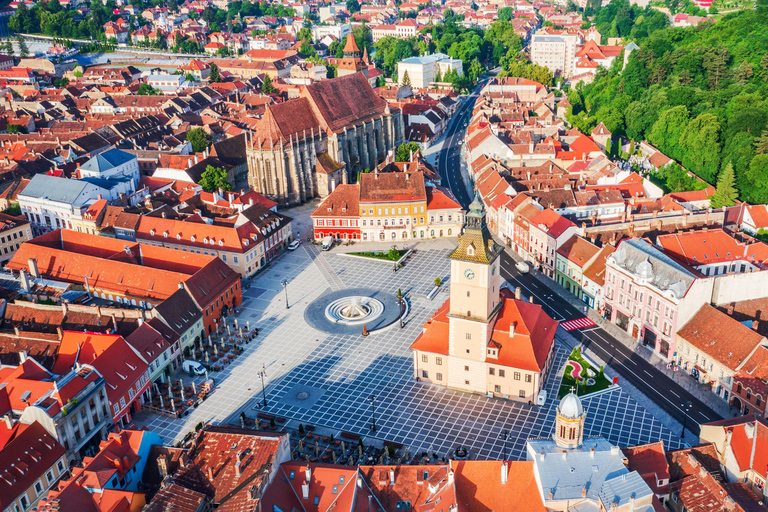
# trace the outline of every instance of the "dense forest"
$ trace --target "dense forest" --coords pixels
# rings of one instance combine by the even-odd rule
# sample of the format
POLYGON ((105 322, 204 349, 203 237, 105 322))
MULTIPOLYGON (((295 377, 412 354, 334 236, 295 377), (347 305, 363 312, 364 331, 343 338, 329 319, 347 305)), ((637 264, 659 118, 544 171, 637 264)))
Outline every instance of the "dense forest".
POLYGON ((586 133, 602 120, 615 137, 622 136, 636 141, 647 140, 701 178, 714 185, 725 169, 732 167, 740 199, 755 203, 768 203, 768 76, 768 15, 764 7, 732 13, 715 22, 705 22, 695 27, 681 28, 664 27, 660 22, 649 23, 648 11, 638 12, 639 8, 629 7, 628 0, 616 0, 596 15, 596 22, 607 8, 613 9, 609 34, 633 38, 640 48, 630 55, 626 68, 622 69, 622 60, 617 58, 611 70, 601 70, 592 84, 577 87, 567 96, 573 107, 568 119, 586 133), (616 24, 617 16, 621 11, 634 14, 616 24))

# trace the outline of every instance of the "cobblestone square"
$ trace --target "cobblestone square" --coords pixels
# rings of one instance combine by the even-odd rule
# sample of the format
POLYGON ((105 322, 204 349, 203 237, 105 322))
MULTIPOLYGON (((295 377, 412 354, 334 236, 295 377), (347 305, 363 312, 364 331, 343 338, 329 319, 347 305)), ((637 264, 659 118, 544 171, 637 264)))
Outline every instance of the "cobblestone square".
MULTIPOLYGON (((450 266, 447 256, 452 244, 446 241, 417 243, 415 253, 396 274, 386 263, 339 256, 336 251, 325 253, 308 244, 281 256, 272 266, 254 279, 250 288, 244 291, 244 302, 238 314, 238 323, 260 328, 260 333, 231 365, 212 375, 217 384, 212 396, 186 417, 178 419, 142 414, 138 420, 170 442, 180 439, 199 422, 239 424, 240 411, 253 418, 261 411, 262 392, 258 372, 266 368, 266 412, 293 422, 321 426, 403 444, 413 452, 424 451, 446 457, 457 446, 467 447, 474 458, 501 458, 503 448, 500 433, 508 430, 507 453, 511 459, 523 459, 526 439, 553 434, 557 391, 569 349, 557 342, 555 371, 546 383, 549 400, 541 407, 450 390, 414 381, 410 345, 430 316, 448 296, 447 282, 430 301, 426 295, 434 289, 435 276, 447 281, 450 266), (306 306, 321 295, 344 288, 370 288, 393 294, 400 288, 412 306, 403 328, 396 327, 364 338, 359 334, 324 333, 311 328, 303 318, 306 306), (372 422, 371 395, 375 395, 376 433, 369 431, 372 422), (283 280, 287 280, 288 309, 285 302, 283 280)), ((678 438, 617 386, 583 399, 587 414, 586 434, 604 436, 623 447, 663 439, 668 450, 681 446, 678 438)))

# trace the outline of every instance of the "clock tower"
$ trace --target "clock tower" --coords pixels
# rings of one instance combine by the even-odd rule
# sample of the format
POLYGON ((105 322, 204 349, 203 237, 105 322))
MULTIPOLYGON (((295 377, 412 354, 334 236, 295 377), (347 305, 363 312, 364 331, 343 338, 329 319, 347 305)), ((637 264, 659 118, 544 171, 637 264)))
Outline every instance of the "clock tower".
MULTIPOLYGON (((469 208, 463 232, 459 237, 458 246, 450 255, 451 263, 450 304, 448 313, 449 321, 449 354, 457 357, 464 372, 449 372, 448 374, 466 376, 465 372, 471 372, 473 366, 481 366, 484 374, 487 345, 491 337, 495 317, 501 307, 500 288, 500 267, 499 256, 504 248, 493 240, 486 223, 486 213, 477 192, 469 208)), ((472 379, 468 378, 452 383, 454 387, 473 389, 466 382, 475 382, 485 390, 485 379, 476 376, 472 379)))

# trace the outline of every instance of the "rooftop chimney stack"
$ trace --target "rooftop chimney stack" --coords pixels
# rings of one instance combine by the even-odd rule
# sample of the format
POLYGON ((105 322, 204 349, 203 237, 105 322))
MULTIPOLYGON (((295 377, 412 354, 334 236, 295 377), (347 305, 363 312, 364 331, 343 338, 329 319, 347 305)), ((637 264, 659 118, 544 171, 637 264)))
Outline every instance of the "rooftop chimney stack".
POLYGON ((501 466, 501 484, 504 485, 507 483, 508 471, 508 466, 506 462, 507 461, 504 461, 501 466))

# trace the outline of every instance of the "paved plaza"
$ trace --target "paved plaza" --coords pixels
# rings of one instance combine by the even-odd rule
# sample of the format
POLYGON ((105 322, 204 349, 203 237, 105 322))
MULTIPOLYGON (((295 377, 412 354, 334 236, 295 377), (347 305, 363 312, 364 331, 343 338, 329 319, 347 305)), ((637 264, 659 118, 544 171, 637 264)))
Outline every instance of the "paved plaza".
MULTIPOLYGON (((431 301, 426 297, 434 288, 435 276, 445 280, 449 273, 448 253, 453 246, 448 240, 417 243, 415 253, 401 270, 395 273, 387 264, 339 256, 336 252, 324 253, 305 243, 297 250, 287 253, 251 282, 238 316, 240 323, 260 328, 260 333, 245 349, 245 353, 223 371, 211 375, 218 383, 213 394, 187 417, 176 419, 147 415, 142 423, 170 442, 180 439, 200 422, 239 424, 240 410, 253 418, 261 411, 262 394, 258 371, 266 367, 268 414, 289 418, 294 429, 298 422, 400 443, 415 453, 425 451, 445 457, 459 445, 469 449, 473 458, 502 458, 501 432, 508 431, 507 452, 511 459, 523 459, 526 439, 553 434, 557 390, 569 349, 557 342, 555 371, 546 382, 549 402, 541 407, 450 390, 415 381, 410 346, 429 317, 449 295, 446 283, 431 301), (396 327, 368 336, 314 330, 304 319, 305 310, 313 300, 343 288, 367 288, 394 295, 399 287, 412 305, 403 328, 396 327), (369 432, 372 420, 370 395, 375 395, 376 433, 369 432), (290 309, 286 306, 282 281, 287 280, 290 309)), ((668 450, 681 446, 678 438, 617 386, 583 399, 588 414, 586 434, 605 436, 612 443, 624 446, 663 440, 668 450)))

